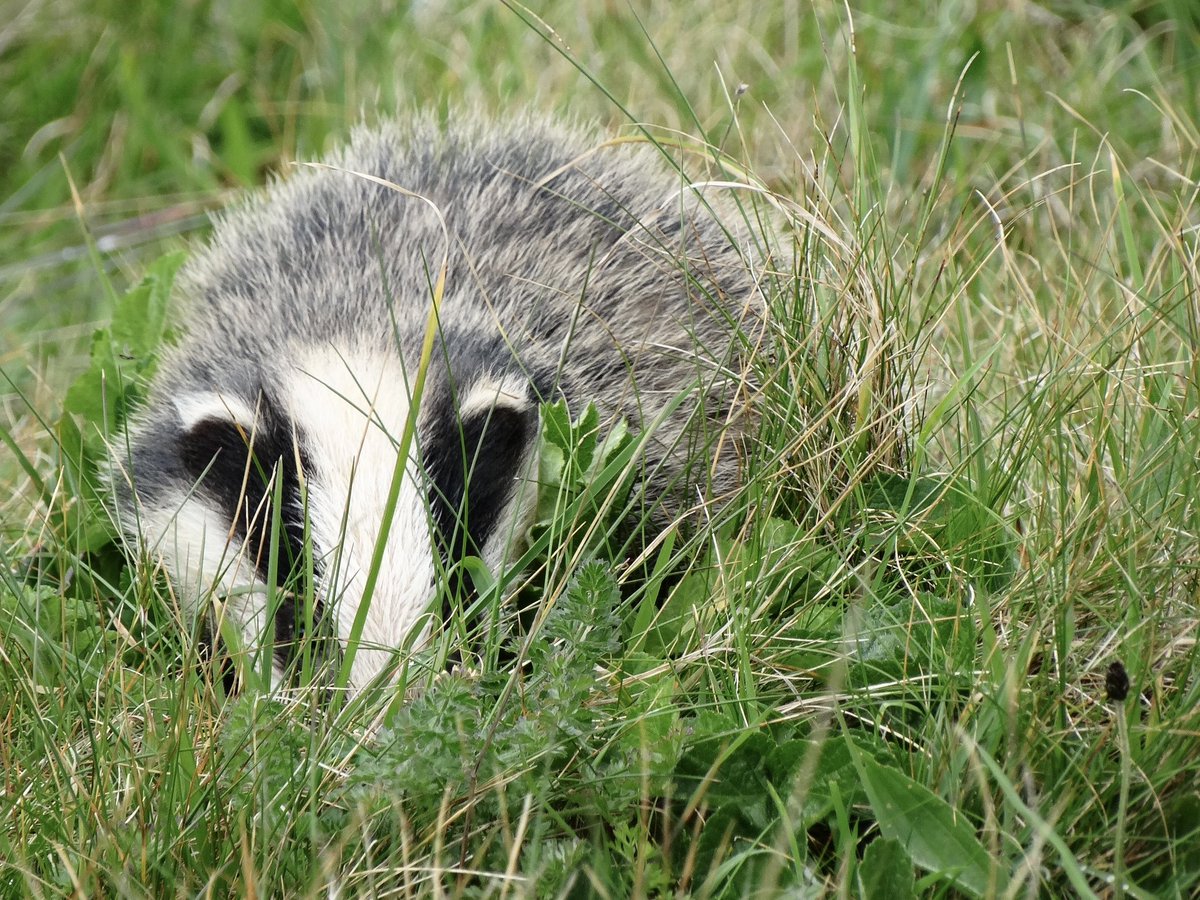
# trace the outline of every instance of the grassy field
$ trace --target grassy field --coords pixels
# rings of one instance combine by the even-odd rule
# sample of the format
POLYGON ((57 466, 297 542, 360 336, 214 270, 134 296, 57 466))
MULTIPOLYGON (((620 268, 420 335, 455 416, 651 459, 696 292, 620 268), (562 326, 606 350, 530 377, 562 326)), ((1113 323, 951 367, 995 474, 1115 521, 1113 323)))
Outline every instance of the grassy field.
MULTIPOLYGON (((423 2, 410 4, 241 2, 0 1, 0 896, 424 896, 452 897, 1003 896, 1190 897, 1200 892, 1200 360, 1200 22, 1185 1, 811 5, 807 3, 423 2), (763 416, 742 502, 700 535, 671 532, 631 580, 620 551, 574 523, 588 496, 582 473, 567 466, 528 578, 544 616, 525 642, 526 667, 505 670, 492 647, 463 672, 444 671, 460 622, 411 664, 408 704, 384 696, 336 707, 316 688, 280 700, 249 689, 228 697, 181 621, 167 586, 121 554, 90 482, 108 414, 96 408, 98 361, 149 358, 162 331, 151 326, 179 249, 204 238, 208 214, 276 171, 329 147, 365 114, 462 107, 557 111, 627 130, 635 120, 720 146, 740 173, 773 191, 778 268, 771 295, 773 353, 752 367, 763 416)), ((564 460, 587 457, 586 439, 559 428, 564 460)))

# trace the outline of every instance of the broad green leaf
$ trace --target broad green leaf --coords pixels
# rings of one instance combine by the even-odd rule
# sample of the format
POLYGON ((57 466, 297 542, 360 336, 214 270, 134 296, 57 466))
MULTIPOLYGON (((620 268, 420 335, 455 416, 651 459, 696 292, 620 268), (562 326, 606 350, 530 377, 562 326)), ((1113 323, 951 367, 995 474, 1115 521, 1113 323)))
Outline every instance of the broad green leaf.
POLYGON ((937 567, 945 560, 990 591, 1000 590, 1011 577, 1015 561, 1015 534, 1006 519, 992 508, 964 479, 948 476, 904 477, 886 473, 865 485, 865 506, 877 519, 868 530, 868 542, 904 556, 928 557, 937 567))
POLYGON ((822 741, 818 751, 810 739, 794 739, 780 744, 770 755, 767 761, 771 781, 782 792, 792 797, 793 802, 800 804, 799 813, 806 827, 825 817, 833 807, 831 789, 835 786, 848 803, 866 803, 848 743, 856 741, 854 752, 870 754, 871 750, 853 737, 835 734, 822 741), (803 784, 797 780, 804 777, 803 784))
POLYGON ((729 804, 718 809, 704 820, 704 825, 696 844, 695 861, 695 871, 703 878, 711 875, 729 855, 729 850, 734 841, 741 837, 752 838, 756 833, 756 829, 750 826, 734 804, 729 804))
POLYGON ((176 253, 164 256, 151 265, 141 282, 116 302, 110 328, 96 331, 92 341, 89 367, 70 387, 64 401, 64 409, 97 426, 103 434, 110 434, 125 416, 129 388, 152 372, 156 354, 165 334, 167 310, 173 278, 184 258, 184 254, 176 253))
POLYGON ((68 390, 64 400, 64 409, 81 417, 86 421, 96 424, 104 434, 114 430, 117 420, 117 406, 114 391, 121 383, 120 369, 112 350, 113 343, 111 333, 107 330, 98 330, 93 333, 90 351, 90 367, 78 377, 68 390))
POLYGON ((594 404, 589 403, 575 424, 574 429, 575 436, 574 473, 577 476, 590 470, 592 466, 597 446, 600 424, 600 418, 598 410, 594 404))
POLYGON ((134 357, 140 365, 156 353, 166 333, 167 311, 175 275, 185 258, 183 253, 172 253, 164 256, 152 263, 137 287, 120 300, 115 308, 111 327, 114 346, 121 355, 134 357))
POLYGON ((974 896, 990 896, 1002 891, 1007 880, 979 841, 968 821, 960 816, 942 799, 917 782, 895 769, 887 767, 860 753, 854 753, 855 763, 871 806, 884 837, 899 841, 917 865, 930 872, 944 875, 959 888, 974 896))
POLYGON ((899 841, 887 837, 874 841, 868 846, 858 867, 859 890, 862 900, 908 900, 915 897, 915 880, 912 860, 899 841))
POLYGON ((541 447, 539 453, 539 481, 545 485, 558 485, 563 482, 566 459, 566 454, 562 448, 547 441, 541 447))

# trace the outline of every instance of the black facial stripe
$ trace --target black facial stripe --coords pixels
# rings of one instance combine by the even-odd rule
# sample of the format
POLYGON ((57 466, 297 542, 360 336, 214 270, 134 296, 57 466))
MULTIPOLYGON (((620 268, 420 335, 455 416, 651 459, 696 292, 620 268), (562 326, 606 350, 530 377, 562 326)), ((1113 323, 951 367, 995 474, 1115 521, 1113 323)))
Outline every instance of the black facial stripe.
POLYGON ((504 507, 512 495, 522 459, 535 432, 537 418, 532 409, 516 409, 506 406, 479 411, 459 422, 452 405, 448 404, 430 431, 423 453, 427 472, 430 478, 429 501, 434 530, 434 542, 446 570, 451 570, 442 605, 442 622, 449 622, 453 613, 452 599, 461 593, 461 572, 453 564, 467 554, 479 554, 497 527, 504 507))
MULTIPOLYGON (((211 417, 200 420, 180 439, 179 450, 182 465, 205 493, 217 501, 227 520, 233 524, 235 539, 245 542, 247 556, 254 561, 260 578, 265 582, 269 575, 271 521, 270 500, 275 496, 271 475, 277 470, 284 504, 280 514, 281 535, 275 584, 289 594, 279 597, 275 620, 275 659, 285 669, 295 657, 306 629, 304 605, 308 586, 304 580, 304 522, 296 455, 305 471, 311 470, 302 444, 294 448, 291 430, 265 406, 256 425, 250 431, 227 419, 211 417)), ((321 598, 313 597, 313 621, 319 625, 325 619, 321 598)), ((319 579, 321 564, 314 552, 314 578, 319 579)))
POLYGON ((505 505, 513 492, 521 463, 533 434, 534 416, 531 410, 502 405, 474 413, 460 421, 449 406, 431 429, 423 454, 430 479, 429 498, 438 549, 447 568, 464 555, 481 553, 499 523, 505 505))

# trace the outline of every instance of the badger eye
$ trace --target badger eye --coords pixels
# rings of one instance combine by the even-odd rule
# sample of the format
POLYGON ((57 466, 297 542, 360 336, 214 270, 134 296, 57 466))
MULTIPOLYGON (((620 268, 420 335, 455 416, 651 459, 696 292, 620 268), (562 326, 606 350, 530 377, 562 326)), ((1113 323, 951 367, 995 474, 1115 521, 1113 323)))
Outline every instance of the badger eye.
MULTIPOLYGON (((289 671, 306 640, 312 639, 317 658, 329 658, 337 654, 336 642, 329 637, 325 604, 306 581, 305 524, 297 465, 308 468, 304 446, 290 426, 265 412, 252 427, 224 416, 205 413, 194 418, 180 434, 177 449, 180 464, 210 502, 214 502, 264 583, 271 577, 271 542, 274 525, 272 508, 278 478, 283 499, 274 580, 279 592, 274 614, 275 660, 280 671, 289 671), (311 612, 306 609, 305 602, 312 602, 311 612)), ((323 568, 317 548, 311 548, 311 575, 319 581, 323 568)))

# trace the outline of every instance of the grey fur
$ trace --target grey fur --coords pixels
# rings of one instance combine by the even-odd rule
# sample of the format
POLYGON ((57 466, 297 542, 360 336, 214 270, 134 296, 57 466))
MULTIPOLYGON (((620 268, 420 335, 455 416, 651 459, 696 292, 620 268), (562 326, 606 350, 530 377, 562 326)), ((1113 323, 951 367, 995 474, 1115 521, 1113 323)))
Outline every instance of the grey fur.
MULTIPOLYGON (((349 145, 320 168, 301 167, 220 219, 210 244, 188 263, 180 280, 187 302, 182 340, 164 353, 147 403, 134 419, 116 462, 114 485, 122 525, 150 557, 162 554, 190 609, 202 610, 213 573, 192 571, 199 549, 179 546, 164 555, 162 542, 195 540, 146 527, 195 504, 220 517, 216 483, 196 485, 184 459, 192 436, 184 427, 178 399, 201 391, 238 399, 255 420, 229 412, 242 431, 292 435, 297 451, 274 447, 282 466, 303 467, 305 421, 292 421, 279 399, 306 348, 327 347, 340 358, 362 352, 397 360, 410 379, 415 373, 433 286, 445 256, 449 267, 441 310, 442 333, 425 394, 431 410, 466 395, 480 379, 517 378, 530 386, 529 403, 566 397, 574 413, 592 399, 607 422, 620 415, 636 426, 657 421, 682 390, 691 393, 656 429, 646 449, 647 497, 667 496, 659 519, 685 511, 700 495, 720 501, 738 482, 740 340, 760 326, 759 266, 742 216, 719 188, 690 188, 653 146, 606 143, 592 132, 531 117, 499 124, 469 116, 444 128, 425 118, 356 130, 349 145)), ((417 442, 437 425, 422 405, 417 442)), ((387 616, 388 597, 376 593, 371 614, 387 616)), ((221 542, 234 530, 227 521, 224 537, 210 527, 205 540, 221 542)), ((512 492, 503 487, 490 501, 512 504, 512 492)))

